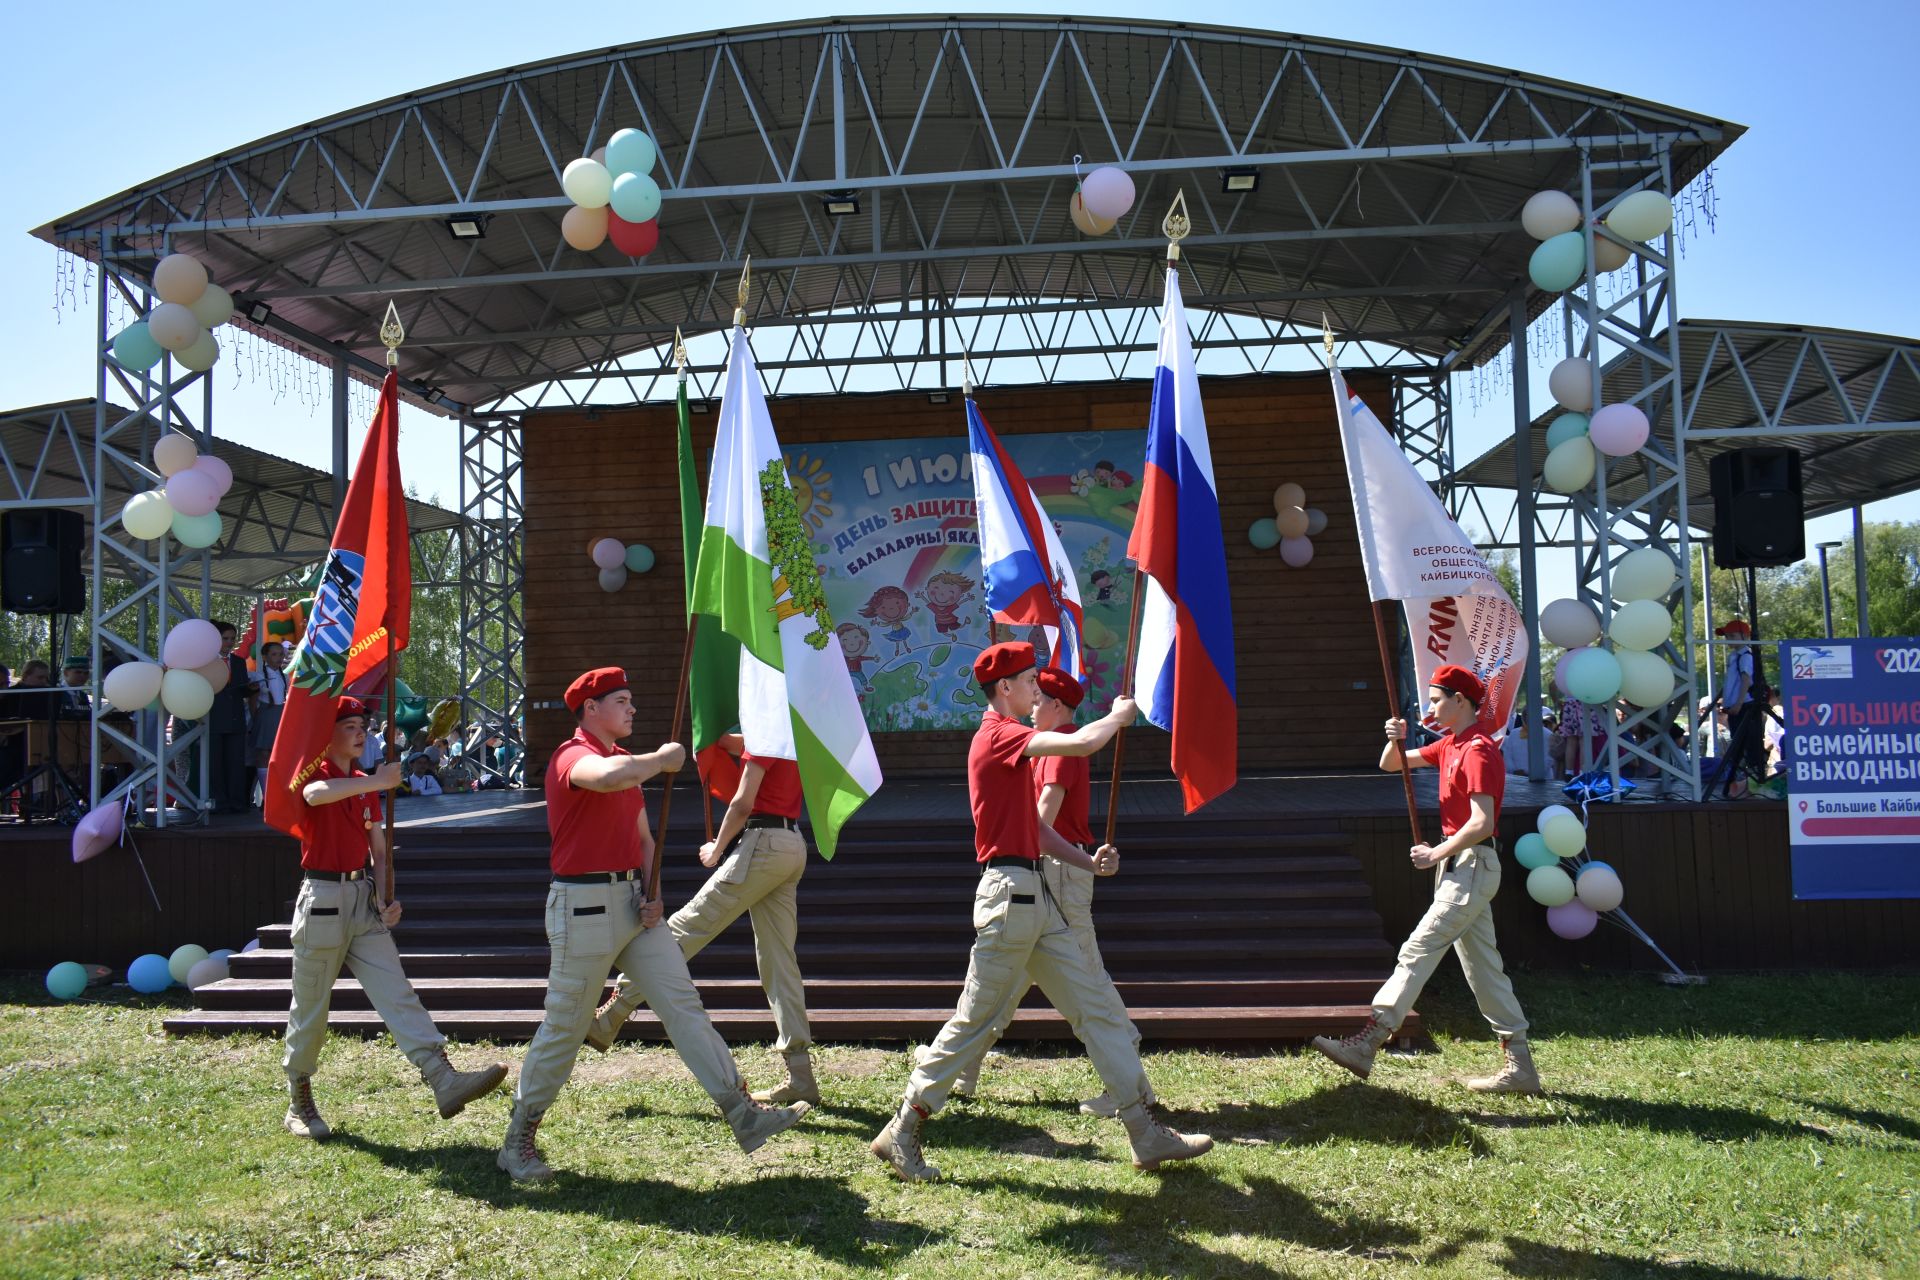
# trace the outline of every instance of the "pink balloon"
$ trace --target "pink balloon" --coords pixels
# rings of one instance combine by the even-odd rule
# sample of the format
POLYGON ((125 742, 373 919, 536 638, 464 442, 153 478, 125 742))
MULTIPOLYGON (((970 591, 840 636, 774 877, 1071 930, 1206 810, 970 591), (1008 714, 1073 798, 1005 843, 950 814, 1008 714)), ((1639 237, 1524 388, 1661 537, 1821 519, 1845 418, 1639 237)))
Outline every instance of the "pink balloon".
POLYGON ((219 632, 212 622, 202 619, 186 619, 174 626, 166 637, 161 654, 163 664, 169 668, 193 670, 212 662, 219 657, 219 632))
POLYGON ((112 847, 121 837, 124 822, 121 804, 112 802, 90 811, 75 827, 72 838, 72 858, 75 863, 81 863, 112 847))
POLYGON ((1549 926, 1556 935, 1567 940, 1578 940, 1592 933, 1597 926, 1598 916, 1591 908, 1576 899, 1547 909, 1547 918, 1549 926))
POLYGON ((590 556, 598 568, 605 570, 624 567, 625 557, 625 547, 618 539, 604 538, 594 544, 590 556))
POLYGON ((214 481, 218 494, 223 497, 230 488, 234 479, 231 467, 223 460, 211 454, 202 454, 190 469, 202 472, 214 481))
POLYGON ((1304 567, 1312 561, 1314 550, 1310 537, 1304 536, 1283 537, 1280 543, 1280 554, 1285 563, 1295 568, 1304 567))
POLYGON ((1645 444, 1650 434, 1650 424, 1644 412, 1635 405, 1627 404, 1604 405, 1592 415, 1588 436, 1596 450, 1611 456, 1623 456, 1636 452, 1645 444))
POLYGON ((178 513, 190 516, 203 516, 215 511, 221 496, 215 478, 204 471, 194 467, 176 473, 167 480, 165 491, 169 503, 178 513))
POLYGON ((1088 173, 1082 183, 1080 194, 1087 211, 1104 220, 1117 220, 1128 212, 1135 198, 1135 188, 1132 179, 1123 170, 1110 166, 1103 166, 1088 173))

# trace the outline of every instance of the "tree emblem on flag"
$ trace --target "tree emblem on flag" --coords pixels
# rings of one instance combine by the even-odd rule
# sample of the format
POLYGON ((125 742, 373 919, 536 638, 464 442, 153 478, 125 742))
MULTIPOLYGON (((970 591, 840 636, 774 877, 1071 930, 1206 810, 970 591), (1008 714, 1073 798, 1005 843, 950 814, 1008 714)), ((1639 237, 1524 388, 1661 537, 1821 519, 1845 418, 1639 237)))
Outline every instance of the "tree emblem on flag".
POLYGON ((812 543, 780 458, 769 461, 759 475, 769 557, 776 573, 773 589, 777 622, 803 615, 815 622, 815 630, 802 638, 812 648, 823 651, 833 633, 834 624, 820 580, 812 543))
POLYGON ((361 553, 337 548, 331 551, 324 567, 320 587, 316 590, 306 632, 293 661, 293 684, 318 696, 331 697, 339 694, 353 641, 365 561, 361 553))

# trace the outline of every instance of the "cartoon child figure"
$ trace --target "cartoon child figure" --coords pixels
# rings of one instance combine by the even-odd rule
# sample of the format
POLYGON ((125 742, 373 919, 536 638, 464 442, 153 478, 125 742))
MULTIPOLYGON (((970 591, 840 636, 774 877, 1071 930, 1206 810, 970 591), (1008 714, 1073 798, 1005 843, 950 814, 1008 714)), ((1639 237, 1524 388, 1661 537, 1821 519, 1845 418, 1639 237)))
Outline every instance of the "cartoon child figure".
POLYGON ((1112 461, 1104 459, 1096 462, 1093 469, 1093 482, 1095 486, 1102 488, 1111 488, 1116 487, 1114 480, 1116 469, 1115 465, 1112 461))
POLYGON ((867 680, 862 669, 864 664, 877 663, 878 659, 866 653, 871 641, 869 630, 860 624, 849 621, 839 625, 836 629, 849 674, 859 683, 866 684, 867 680))
POLYGON ((900 587, 890 585, 877 588, 866 604, 858 610, 859 615, 873 620, 887 628, 883 633, 883 638, 894 641, 896 657, 909 651, 912 632, 906 624, 909 617, 918 611, 905 591, 900 587))
POLYGON ((1096 592, 1095 597, 1096 602, 1110 602, 1113 596, 1114 586, 1111 574, 1105 569, 1095 570, 1091 576, 1090 581, 1096 592))
POLYGON ((953 640, 960 627, 959 606, 970 597, 976 581, 956 572, 942 571, 929 578, 924 590, 917 594, 927 603, 933 615, 934 629, 949 640, 953 640))

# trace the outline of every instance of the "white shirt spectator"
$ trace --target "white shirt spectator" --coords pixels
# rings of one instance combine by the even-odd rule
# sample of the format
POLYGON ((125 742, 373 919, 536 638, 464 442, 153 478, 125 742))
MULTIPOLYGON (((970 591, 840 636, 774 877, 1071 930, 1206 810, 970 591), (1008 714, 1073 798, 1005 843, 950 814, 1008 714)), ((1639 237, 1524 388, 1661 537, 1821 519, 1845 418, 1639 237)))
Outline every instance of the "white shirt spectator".
POLYGON ((412 794, 419 796, 438 796, 444 793, 441 785, 432 773, 412 775, 408 778, 408 784, 412 794))

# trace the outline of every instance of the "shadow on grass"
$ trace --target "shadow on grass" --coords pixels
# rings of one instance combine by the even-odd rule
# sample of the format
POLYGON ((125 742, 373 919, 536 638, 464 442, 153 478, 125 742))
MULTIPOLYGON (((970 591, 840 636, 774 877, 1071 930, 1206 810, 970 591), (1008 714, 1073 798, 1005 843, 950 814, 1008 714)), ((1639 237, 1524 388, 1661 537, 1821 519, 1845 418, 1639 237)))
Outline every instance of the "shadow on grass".
POLYGON ((1354 1081, 1336 1086, 1278 1106, 1254 1103, 1226 1103, 1209 1112, 1169 1112, 1169 1120, 1179 1128, 1201 1129, 1220 1139, 1248 1138, 1292 1145, 1306 1145, 1337 1139, 1425 1149, 1459 1147, 1476 1155, 1487 1154, 1488 1146, 1465 1117, 1419 1097, 1354 1081))
POLYGON ((1913 1118, 1877 1110, 1851 1107, 1832 1102, 1790 1095, 1793 1101, 1825 1113, 1846 1119, 1865 1127, 1878 1128, 1888 1133, 1911 1141, 1920 1142, 1920 1123, 1913 1118))
POLYGON ((1320 1251, 1347 1254, 1355 1260, 1407 1260, 1422 1237, 1418 1231, 1398 1223, 1325 1209, 1310 1197, 1276 1179, 1252 1176, 1241 1187, 1221 1180, 1201 1164, 1172 1167, 1141 1191, 1119 1191, 1002 1177, 978 1183, 1079 1211, 1076 1220, 1053 1224, 1031 1234, 1031 1240, 1077 1258, 1104 1274, 1199 1275, 1265 1280, 1288 1275, 1265 1264, 1208 1250, 1197 1239, 1212 1236, 1255 1238, 1291 1243, 1320 1251))
POLYGON ((1504 1240, 1509 1255, 1497 1261, 1507 1274, 1518 1277, 1536 1277, 1553 1280, 1612 1280, 1616 1277, 1646 1278, 1650 1280, 1805 1280, 1804 1273, 1767 1271, 1694 1262, 1665 1262, 1610 1253, 1594 1252, 1511 1237, 1504 1240))
POLYGON ((1712 1141, 1739 1141, 1760 1138, 1804 1139, 1822 1142, 1832 1141, 1831 1136, 1817 1129, 1738 1108, 1682 1102, 1654 1101, 1611 1095, 1600 1095, 1552 1090, 1548 1096, 1555 1102, 1572 1107, 1574 1112, 1532 1115, 1470 1114, 1466 1117, 1474 1123, 1491 1128, 1550 1128, 1558 1125, 1602 1123, 1712 1141))
POLYGON ((855 1267, 879 1269, 899 1264, 920 1248, 946 1238, 943 1231, 873 1216, 866 1200, 834 1177, 778 1173, 743 1182, 696 1190, 650 1179, 619 1179, 558 1169, 552 1182, 535 1186, 517 1186, 495 1166, 496 1149, 469 1143, 426 1149, 396 1146, 351 1133, 336 1133, 329 1144, 356 1149, 444 1190, 501 1209, 527 1209, 564 1214, 592 1213, 610 1221, 648 1223, 691 1235, 747 1239, 805 1249, 824 1260, 855 1267))

